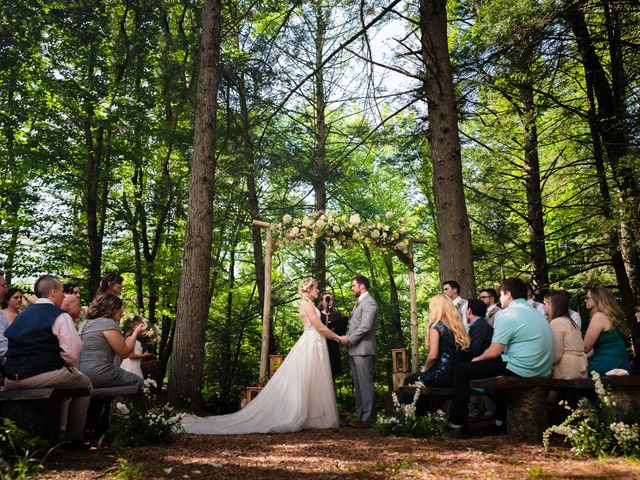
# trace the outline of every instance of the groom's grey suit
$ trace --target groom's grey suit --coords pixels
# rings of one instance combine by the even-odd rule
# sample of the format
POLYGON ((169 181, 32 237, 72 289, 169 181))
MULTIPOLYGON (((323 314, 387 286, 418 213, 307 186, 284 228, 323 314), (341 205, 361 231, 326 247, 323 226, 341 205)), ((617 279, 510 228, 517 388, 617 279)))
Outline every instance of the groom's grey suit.
POLYGON ((369 293, 360 295, 358 304, 353 311, 349 323, 348 331, 346 336, 349 341, 348 348, 356 397, 356 413, 358 422, 375 422, 375 389, 373 380, 374 376, 374 362, 376 351, 375 325, 377 321, 378 305, 369 293))

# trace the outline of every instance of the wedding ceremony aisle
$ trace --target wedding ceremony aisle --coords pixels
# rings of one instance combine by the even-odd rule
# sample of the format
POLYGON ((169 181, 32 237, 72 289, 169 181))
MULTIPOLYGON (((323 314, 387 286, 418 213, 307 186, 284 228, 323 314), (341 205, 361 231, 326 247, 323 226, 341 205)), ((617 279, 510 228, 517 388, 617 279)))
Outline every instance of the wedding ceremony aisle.
POLYGON ((640 478, 640 464, 624 459, 576 459, 570 451, 557 445, 546 454, 539 443, 524 443, 505 436, 463 439, 421 439, 380 436, 369 430, 359 430, 343 427, 338 430, 301 432, 293 434, 219 436, 189 436, 168 445, 125 449, 120 451, 101 449, 85 452, 55 453, 47 463, 46 471, 36 477, 40 480, 118 478, 163 479, 324 479, 341 478, 364 479, 422 479, 477 478, 526 479, 576 478, 585 479, 627 479, 640 478), (138 470, 139 477, 116 477, 116 458, 126 459, 127 467, 138 470))

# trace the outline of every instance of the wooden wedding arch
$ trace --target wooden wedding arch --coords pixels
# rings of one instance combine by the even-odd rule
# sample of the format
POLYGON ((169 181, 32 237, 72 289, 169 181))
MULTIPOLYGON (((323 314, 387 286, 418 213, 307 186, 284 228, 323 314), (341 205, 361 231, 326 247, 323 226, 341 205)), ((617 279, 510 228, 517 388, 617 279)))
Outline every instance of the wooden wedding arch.
MULTIPOLYGON (((280 233, 281 243, 289 242, 313 245, 317 236, 324 236, 335 243, 350 246, 364 240, 372 240, 379 245, 394 250, 398 257, 407 267, 410 291, 411 345, 411 372, 417 372, 419 367, 418 348, 419 350, 417 299, 413 253, 413 244, 425 244, 427 240, 408 236, 403 228, 396 229, 387 223, 361 224, 358 215, 342 216, 330 213, 316 212, 311 216, 298 219, 285 215, 281 224, 271 223, 253 219, 253 224, 264 229, 266 234, 264 273, 265 290, 262 320, 262 336, 259 384, 266 385, 269 362, 269 338, 271 315, 272 259, 278 245, 274 240, 274 232, 280 233)), ((386 215, 386 220, 391 220, 394 216, 389 211, 386 215)))

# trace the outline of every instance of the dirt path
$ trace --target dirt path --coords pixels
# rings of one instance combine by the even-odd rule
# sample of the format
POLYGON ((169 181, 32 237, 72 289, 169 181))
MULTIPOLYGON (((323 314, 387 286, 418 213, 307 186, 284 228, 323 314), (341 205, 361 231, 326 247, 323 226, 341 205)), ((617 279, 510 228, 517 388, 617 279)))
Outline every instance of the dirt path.
MULTIPOLYGON (((372 432, 342 428, 338 431, 314 431, 291 434, 228 436, 190 436, 170 445, 125 449, 119 455, 143 466, 145 479, 326 479, 339 478, 444 479, 448 478, 479 479, 489 478, 502 479, 640 479, 640 463, 622 459, 600 460, 577 460, 570 452, 559 447, 546 454, 540 444, 522 443, 504 436, 461 440, 445 439, 414 439, 378 436, 372 432)), ((106 448, 82 453, 59 453, 49 461, 47 470, 37 479, 87 479, 110 478, 107 470, 114 465, 117 452, 106 448)))

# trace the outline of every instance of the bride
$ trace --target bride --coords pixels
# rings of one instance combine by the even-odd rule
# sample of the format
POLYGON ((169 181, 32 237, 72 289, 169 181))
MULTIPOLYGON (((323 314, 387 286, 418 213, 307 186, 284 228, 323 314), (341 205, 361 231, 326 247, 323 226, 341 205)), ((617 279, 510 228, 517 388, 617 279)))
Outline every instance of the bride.
POLYGON ((329 359, 325 337, 338 341, 338 335, 322 324, 319 311, 312 302, 317 299, 319 294, 317 281, 309 277, 301 282, 298 289, 301 296, 300 317, 305 331, 286 357, 284 361, 256 398, 243 409, 233 414, 207 417, 187 416, 182 420, 182 425, 188 433, 209 435, 284 432, 296 432, 304 429, 337 428, 339 423, 329 359))

